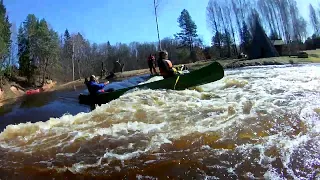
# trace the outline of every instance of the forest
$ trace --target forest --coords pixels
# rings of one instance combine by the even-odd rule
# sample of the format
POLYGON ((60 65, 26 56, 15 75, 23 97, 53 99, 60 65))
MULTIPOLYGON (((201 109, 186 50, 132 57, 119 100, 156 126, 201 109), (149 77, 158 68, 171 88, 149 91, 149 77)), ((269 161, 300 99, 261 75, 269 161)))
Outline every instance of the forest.
POLYGON ((0 77, 1 81, 17 76, 26 78, 27 82, 31 85, 43 84, 46 79, 53 79, 59 82, 66 82, 87 77, 92 74, 99 75, 103 66, 108 72, 119 71, 119 69, 114 69, 115 64, 120 63, 125 71, 138 69, 147 68, 146 60, 150 53, 155 54, 160 48, 168 51, 170 59, 176 64, 193 62, 208 59, 224 59, 237 58, 241 52, 246 54, 251 45, 253 34, 254 19, 258 19, 270 39, 275 40, 282 39, 288 48, 287 54, 297 51, 319 48, 320 42, 320 4, 316 7, 309 4, 309 19, 304 19, 299 11, 296 0, 209 0, 206 9, 206 19, 209 29, 212 34, 211 46, 203 46, 202 39, 198 37, 197 26, 188 10, 182 9, 176 23, 182 30, 169 37, 165 37, 158 42, 132 42, 128 44, 119 42, 115 44, 108 42, 98 44, 90 41, 79 32, 69 32, 68 26, 63 34, 55 31, 45 19, 40 19, 34 14, 29 14, 17 29, 9 20, 3 0, 0 1, 0 77), (311 32, 307 28, 309 24, 312 28, 311 32), (313 34, 309 38, 308 34, 313 34))

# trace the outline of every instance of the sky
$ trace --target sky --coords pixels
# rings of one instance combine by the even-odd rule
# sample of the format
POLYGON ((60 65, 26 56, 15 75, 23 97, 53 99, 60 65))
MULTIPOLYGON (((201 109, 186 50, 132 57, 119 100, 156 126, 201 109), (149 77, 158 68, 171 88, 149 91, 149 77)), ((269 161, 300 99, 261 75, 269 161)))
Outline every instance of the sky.
MULTIPOLYGON (((18 26, 24 21, 28 14, 34 14, 39 18, 45 18, 52 28, 62 34, 66 28, 72 33, 79 32, 85 36, 90 42, 103 43, 110 41, 111 45, 118 42, 129 43, 134 41, 143 42, 157 42, 157 33, 153 5, 153 0, 60 0, 4 0, 4 1, 10 21, 18 26)), ((160 38, 171 37, 176 33, 180 31, 177 20, 182 10, 187 9, 197 26, 198 35, 202 38, 205 44, 209 46, 212 34, 207 25, 206 18, 206 7, 209 0, 160 0, 160 5, 158 11, 158 20, 159 24, 160 38)), ((320 0, 297 0, 299 9, 304 18, 308 21, 309 7, 310 3, 319 8, 320 0)), ((308 26, 308 30, 311 31, 311 26, 308 26)))

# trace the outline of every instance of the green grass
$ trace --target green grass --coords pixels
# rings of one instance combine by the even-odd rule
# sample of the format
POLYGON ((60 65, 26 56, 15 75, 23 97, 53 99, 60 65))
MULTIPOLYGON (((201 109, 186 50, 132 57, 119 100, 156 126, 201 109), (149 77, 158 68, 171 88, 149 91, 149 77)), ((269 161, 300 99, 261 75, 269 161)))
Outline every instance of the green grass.
POLYGON ((316 63, 320 63, 320 49, 318 49, 314 50, 304 51, 306 52, 310 55, 309 56, 308 60, 311 62, 316 63))

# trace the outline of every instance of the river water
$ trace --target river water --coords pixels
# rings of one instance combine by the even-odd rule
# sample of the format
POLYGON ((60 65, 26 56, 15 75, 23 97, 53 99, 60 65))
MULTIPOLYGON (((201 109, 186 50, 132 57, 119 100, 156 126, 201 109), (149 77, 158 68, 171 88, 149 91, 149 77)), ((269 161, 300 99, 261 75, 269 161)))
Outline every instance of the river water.
POLYGON ((197 87, 193 90, 176 91, 168 90, 138 90, 132 91, 109 103, 97 108, 91 112, 75 102, 69 102, 74 109, 85 112, 66 115, 61 117, 42 119, 43 122, 33 122, 32 117, 38 120, 36 113, 29 112, 28 120, 21 116, 25 123, 9 125, 0 133, 0 179, 44 179, 53 178, 124 179, 320 179, 320 65, 305 65, 297 67, 273 66, 249 68, 226 71, 225 76, 222 80, 197 87))

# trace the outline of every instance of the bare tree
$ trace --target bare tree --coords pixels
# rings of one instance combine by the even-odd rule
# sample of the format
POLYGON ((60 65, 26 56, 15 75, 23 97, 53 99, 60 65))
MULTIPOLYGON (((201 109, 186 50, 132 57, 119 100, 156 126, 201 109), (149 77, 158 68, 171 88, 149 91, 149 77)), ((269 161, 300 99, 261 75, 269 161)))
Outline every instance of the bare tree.
POLYGON ((233 44, 234 42, 233 49, 234 52, 237 56, 238 54, 238 53, 237 49, 235 45, 236 45, 235 34, 234 25, 232 19, 231 12, 228 8, 231 6, 230 1, 225 2, 228 4, 224 6, 223 9, 224 14, 226 17, 227 24, 229 25, 229 28, 232 34, 233 44))
POLYGON ((234 17, 236 21, 238 32, 238 37, 240 37, 241 27, 240 17, 239 13, 239 9, 236 4, 236 1, 235 0, 231 0, 232 8, 234 16, 234 17))
POLYGON ((282 24, 284 35, 287 42, 290 43, 291 39, 290 30, 292 27, 290 23, 290 19, 291 17, 289 11, 289 7, 288 0, 275 0, 280 16, 281 22, 280 24, 282 24))
POLYGON ((82 34, 78 33, 73 35, 72 34, 73 50, 74 50, 73 55, 73 67, 76 68, 77 68, 78 76, 79 79, 83 78, 82 77, 82 68, 81 64, 85 63, 86 60, 88 60, 88 55, 86 51, 87 42, 86 41, 83 37, 82 34), (77 62, 77 67, 75 66, 75 62, 77 62))
POLYGON ((75 45, 73 40, 72 42, 72 76, 73 82, 75 79, 75 45))
POLYGON ((309 11, 310 15, 310 17, 311 23, 314 29, 315 34, 319 35, 320 31, 320 26, 318 16, 317 17, 316 12, 313 6, 312 5, 311 3, 309 6, 310 13, 309 11))
POLYGON ((270 5, 269 7, 266 0, 258 0, 258 7, 260 11, 262 16, 263 16, 264 21, 268 23, 269 28, 271 32, 276 32, 275 28, 274 19, 272 12, 271 10, 270 12, 270 5))
POLYGON ((221 49, 222 44, 221 43, 222 38, 221 36, 219 22, 219 15, 217 9, 217 8, 221 8, 215 0, 209 0, 207 7, 207 23, 208 23, 211 30, 214 35, 213 40, 215 43, 214 45, 218 48, 220 56, 220 58, 222 54, 221 49))
POLYGON ((230 34, 229 29, 227 24, 228 24, 225 20, 224 14, 221 5, 219 8, 218 6, 218 11, 219 15, 217 16, 221 17, 219 19, 220 22, 218 23, 222 24, 221 32, 225 32, 224 33, 222 37, 224 38, 222 38, 224 43, 224 47, 228 48, 227 49, 227 57, 231 57, 231 49, 230 34))

